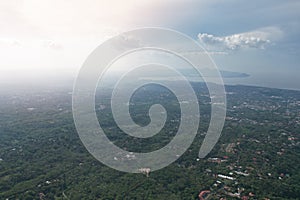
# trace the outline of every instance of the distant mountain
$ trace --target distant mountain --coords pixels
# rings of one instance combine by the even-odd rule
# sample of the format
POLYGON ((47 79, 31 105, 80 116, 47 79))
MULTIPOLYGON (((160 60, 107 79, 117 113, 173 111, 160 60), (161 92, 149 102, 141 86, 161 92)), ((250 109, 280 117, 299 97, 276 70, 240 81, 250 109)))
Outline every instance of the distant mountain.
MULTIPOLYGON (((249 74, 238 72, 226 71, 220 70, 220 75, 221 73, 222 78, 245 78, 250 76, 249 74)), ((197 72, 193 69, 180 69, 181 72, 185 75, 189 77, 197 77, 199 76, 197 72)), ((204 69, 203 73, 207 76, 212 77, 214 76, 214 71, 210 69, 204 69)))
MULTIPOLYGON (((214 70, 207 68, 202 69, 200 74, 193 68, 177 68, 178 71, 190 81, 200 82, 203 81, 203 77, 206 78, 213 78, 217 76, 218 76, 214 70)), ((154 68, 149 68, 151 69, 148 69, 147 73, 140 73, 140 71, 135 72, 135 71, 130 72, 132 73, 136 73, 136 77, 139 77, 139 79, 160 80, 159 79, 163 80, 167 80, 171 81, 178 80, 178 77, 175 76, 167 70, 158 70, 154 68)), ((105 85, 105 87, 110 87, 114 86, 117 81, 118 81, 120 77, 124 72, 125 71, 116 71, 113 73, 107 74, 107 75, 102 82, 102 86, 105 85)), ((225 71, 220 70, 220 74, 222 78, 245 78, 251 76, 248 74, 239 72, 225 71)), ((132 82, 132 80, 129 81, 132 82)))
POLYGON ((220 72, 222 77, 225 78, 245 78, 250 76, 249 74, 245 73, 237 72, 227 71, 223 71, 221 70, 220 72))

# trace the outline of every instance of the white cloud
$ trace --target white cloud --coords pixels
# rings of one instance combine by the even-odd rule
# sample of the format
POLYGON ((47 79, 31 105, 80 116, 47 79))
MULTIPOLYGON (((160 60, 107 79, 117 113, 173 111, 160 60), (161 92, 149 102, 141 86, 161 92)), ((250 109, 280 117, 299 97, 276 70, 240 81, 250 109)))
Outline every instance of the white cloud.
POLYGON ((258 29, 253 31, 235 34, 227 36, 221 37, 220 37, 205 33, 200 33, 198 34, 198 38, 206 47, 206 48, 214 50, 235 50, 249 48, 265 49, 267 45, 271 44, 282 36, 282 32, 279 28, 275 27, 265 27, 267 28, 258 29))
POLYGON ((4 38, 0 38, 0 47, 5 47, 3 48, 9 47, 13 47, 22 46, 21 42, 17 40, 13 39, 4 38))
POLYGON ((181 52, 182 55, 208 55, 206 54, 211 55, 227 55, 228 53, 229 52, 221 51, 191 51, 187 52, 181 52))
POLYGON ((53 41, 49 41, 51 40, 48 41, 44 41, 42 46, 46 48, 49 48, 55 50, 62 50, 63 49, 63 45, 60 44, 53 41))

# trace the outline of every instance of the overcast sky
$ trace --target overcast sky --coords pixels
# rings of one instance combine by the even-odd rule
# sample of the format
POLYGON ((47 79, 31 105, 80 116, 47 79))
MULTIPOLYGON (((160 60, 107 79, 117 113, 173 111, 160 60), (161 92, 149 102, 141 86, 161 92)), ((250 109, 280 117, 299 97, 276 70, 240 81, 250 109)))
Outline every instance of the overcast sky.
POLYGON ((43 79, 47 76, 65 76, 74 77, 89 53, 103 41, 119 33, 133 28, 155 26, 170 28, 180 31, 201 42, 211 53, 220 69, 248 73, 254 77, 241 83, 275 87, 300 89, 300 68, 299 64, 300 58, 299 42, 300 28, 300 1, 276 0, 245 1, 239 0, 203 0, 199 1, 183 0, 151 0, 121 1, 111 0, 107 1, 97 0, 0 0, 0 52, 1 56, 0 63, 0 79, 10 82, 22 79, 20 77, 31 79, 43 79))

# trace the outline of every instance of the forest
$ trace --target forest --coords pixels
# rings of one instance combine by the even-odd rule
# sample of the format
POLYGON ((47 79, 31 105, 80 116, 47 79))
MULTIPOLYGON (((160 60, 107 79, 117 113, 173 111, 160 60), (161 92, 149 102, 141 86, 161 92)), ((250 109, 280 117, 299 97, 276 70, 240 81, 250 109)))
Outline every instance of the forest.
MULTIPOLYGON (((135 174, 119 172, 104 165, 93 157, 85 148, 80 140, 75 128, 72 116, 71 93, 68 89, 7 93, 0 96, 0 199, 23 199, 27 200, 38 199, 69 199, 73 200, 92 199, 198 199, 201 191, 210 191, 205 199, 300 199, 300 145, 299 141, 300 123, 300 91, 244 86, 226 86, 227 98, 227 115, 225 125, 220 139, 210 154, 205 159, 199 159, 197 155, 208 126, 210 115, 210 101, 205 85, 198 83, 193 83, 194 88, 198 95, 201 114, 200 124, 197 136, 190 148, 175 162, 163 169, 149 173, 149 177, 139 173, 135 174)), ((131 100, 130 109, 133 120, 138 124, 145 125, 149 122, 148 110, 151 105, 159 103, 165 107, 168 113, 167 123, 160 133, 151 138, 145 139, 134 138, 123 133, 117 126, 112 117, 108 92, 96 97, 96 107, 99 123, 103 126, 108 138, 120 147, 133 152, 148 152, 162 147, 172 140, 178 129, 180 113, 179 104, 174 94, 165 88, 153 85, 149 85, 135 94, 131 100)))

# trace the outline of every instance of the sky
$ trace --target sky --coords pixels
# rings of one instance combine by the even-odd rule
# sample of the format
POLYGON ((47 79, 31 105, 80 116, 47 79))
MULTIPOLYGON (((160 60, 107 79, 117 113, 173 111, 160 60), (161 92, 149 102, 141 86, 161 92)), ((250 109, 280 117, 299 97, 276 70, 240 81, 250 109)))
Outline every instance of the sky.
POLYGON ((75 77, 86 58, 96 47, 104 41, 118 34, 135 28, 148 27, 161 27, 173 29, 186 34, 201 43, 210 53, 220 70, 242 72, 250 74, 250 78, 225 80, 225 83, 255 85, 280 88, 300 89, 300 47, 300 1, 294 0, 268 0, 254 1, 232 0, 129 0, 112 0, 108 1, 98 0, 12 0, 8 1, 0 0, 0 84, 18 84, 28 81, 54 81, 58 79, 71 79, 75 77))

